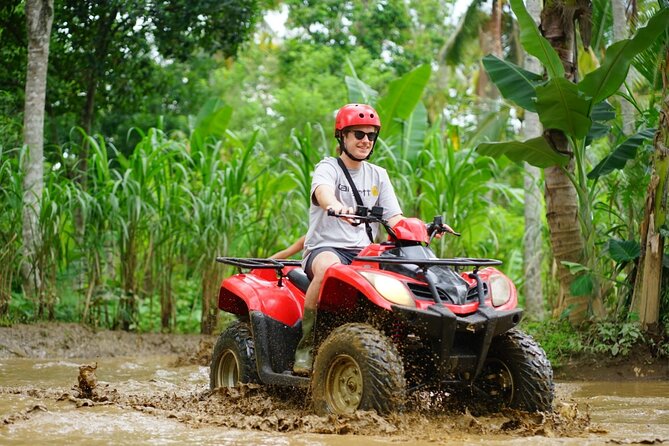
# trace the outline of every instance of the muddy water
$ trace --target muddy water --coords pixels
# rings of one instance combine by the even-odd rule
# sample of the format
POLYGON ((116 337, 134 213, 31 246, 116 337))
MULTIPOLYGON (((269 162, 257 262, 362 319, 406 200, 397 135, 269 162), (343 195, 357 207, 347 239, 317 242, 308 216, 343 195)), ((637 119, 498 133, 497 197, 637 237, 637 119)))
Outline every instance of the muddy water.
POLYGON ((256 445, 387 445, 410 442, 417 445, 450 444, 541 445, 558 444, 565 445, 669 442, 669 381, 558 383, 556 413, 545 415, 530 415, 509 411, 501 413, 473 416, 469 412, 446 407, 434 396, 428 401, 424 395, 418 395, 407 413, 383 418, 373 413, 359 413, 353 416, 324 418, 315 416, 308 411, 307 395, 300 393, 279 393, 257 386, 208 393, 208 368, 194 365, 174 367, 174 357, 148 357, 144 358, 109 358, 98 360, 95 376, 98 384, 90 395, 83 395, 77 380, 80 365, 89 361, 24 359, 0 359, 0 445, 11 445, 43 443, 58 445, 153 444, 256 445))

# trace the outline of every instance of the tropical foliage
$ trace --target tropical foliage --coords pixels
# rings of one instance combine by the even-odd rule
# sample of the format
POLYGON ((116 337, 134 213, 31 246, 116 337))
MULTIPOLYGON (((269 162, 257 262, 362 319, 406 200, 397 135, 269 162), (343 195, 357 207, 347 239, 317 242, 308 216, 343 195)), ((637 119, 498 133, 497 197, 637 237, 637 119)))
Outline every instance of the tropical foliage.
MULTIPOLYGON (((0 69, 0 207, 0 316, 5 323, 58 317, 99 326, 136 330, 213 331, 220 322, 216 307, 218 284, 228 270, 213 261, 217 255, 267 256, 305 233, 311 172, 318 159, 334 154, 333 119, 336 108, 347 102, 369 102, 377 108, 384 124, 373 158, 389 172, 405 213, 427 219, 439 214, 463 236, 443 239, 434 247, 439 254, 495 257, 505 261, 505 272, 522 286, 523 171, 515 162, 522 161, 542 167, 568 164, 571 155, 557 152, 545 136, 518 142, 515 137, 526 110, 538 113, 543 126, 566 134, 576 167, 571 178, 577 191, 581 233, 587 236, 585 261, 565 265, 574 273, 572 293, 602 296, 608 321, 635 324, 631 303, 636 263, 643 249, 638 235, 662 93, 659 70, 669 12, 650 5, 642 7, 647 14, 632 38, 612 43, 611 24, 600 2, 593 3, 594 30, 589 69, 584 62, 579 83, 565 80, 562 61, 518 0, 491 15, 476 1, 457 25, 450 0, 310 2, 148 2, 56 2, 48 81, 44 187, 39 218, 42 246, 34 262, 43 284, 37 296, 24 295, 18 271, 21 263, 22 159, 28 150, 22 146, 21 124, 26 46, 19 24, 26 20, 21 1, 0 6, 3 65, 0 69), (485 55, 476 39, 480 28, 492 37, 492 19, 501 21, 499 53, 485 55), (634 134, 622 134, 618 107, 623 99, 633 103, 637 113, 634 134), (519 66, 519 43, 542 62, 546 73, 533 73, 519 66), (482 66, 503 97, 481 94, 482 66), (632 64, 640 75, 622 95, 617 92, 632 64), (283 17, 285 30, 273 32, 269 19, 283 17)), ((565 315, 555 300, 554 266, 546 261, 543 275, 548 307, 557 319, 565 315)), ((669 295, 663 287, 660 326, 669 324, 669 295)))

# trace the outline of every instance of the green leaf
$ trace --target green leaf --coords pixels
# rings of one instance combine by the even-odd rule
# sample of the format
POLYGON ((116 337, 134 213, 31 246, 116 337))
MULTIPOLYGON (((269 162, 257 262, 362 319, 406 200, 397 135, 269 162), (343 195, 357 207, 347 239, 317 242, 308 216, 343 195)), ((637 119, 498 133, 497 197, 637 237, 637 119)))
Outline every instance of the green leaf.
POLYGON ((517 65, 505 60, 502 60, 493 55, 487 55, 481 60, 490 78, 496 85, 503 97, 511 101, 525 109, 534 112, 536 111, 535 102, 536 95, 534 86, 543 81, 542 76, 538 74, 528 71, 517 65))
POLYGON ((584 274, 579 276, 571 283, 570 288, 570 294, 574 296, 586 296, 591 295, 594 289, 594 285, 593 276, 590 274, 584 274))
POLYGON ((642 145, 647 139, 653 138, 656 129, 645 129, 630 137, 613 150, 610 154, 599 162, 586 176, 590 179, 594 179, 605 175, 615 170, 619 170, 623 169, 628 161, 635 158, 638 147, 642 145))
POLYGON ((594 122, 586 137, 586 146, 591 144, 590 143, 594 140, 601 138, 609 134, 611 130, 611 126, 604 124, 600 122, 594 122))
POLYGON ((606 101, 598 102, 593 108, 592 106, 591 119, 594 121, 603 122, 615 119, 616 113, 614 108, 611 104, 606 101))
POLYGON ((509 109, 506 107, 502 108, 503 109, 487 113, 479 117, 477 127, 469 136, 469 146, 475 146, 480 143, 498 140, 503 135, 507 125, 509 113, 509 109))
POLYGON ((566 261, 561 261, 560 263, 569 270, 570 274, 574 275, 580 273, 580 272, 589 271, 589 269, 585 266, 579 263, 572 262, 566 261))
POLYGON ((610 239, 608 243, 608 251, 612 260, 619 263, 632 261, 636 259, 640 256, 641 250, 640 244, 636 241, 632 240, 622 240, 610 239))
POLYGON ((403 127, 402 150, 402 158, 413 162, 418 156, 423 147, 427 131, 429 126, 428 119, 427 110, 421 101, 419 102, 410 117, 404 123, 403 127))
POLYGON ((425 64, 420 66, 409 72, 400 78, 393 81, 389 84, 388 91, 377 103, 377 111, 379 112, 383 126, 384 126, 383 133, 388 136, 402 131, 398 121, 408 119, 416 107, 422 96, 431 74, 431 69, 429 65, 425 64))
POLYGON ((558 129, 573 137, 582 138, 586 136, 592 124, 592 120, 589 116, 590 102, 579 91, 575 84, 564 78, 556 78, 536 88, 537 98, 536 108, 540 119, 545 129, 558 129))
POLYGON ((540 32, 534 20, 527 11, 522 0, 510 0, 513 11, 517 17, 520 28, 520 39, 521 43, 527 52, 537 58, 543 64, 547 71, 549 79, 564 78, 564 68, 559 56, 548 41, 540 32))
POLYGON ((569 157, 559 153, 554 150, 545 138, 542 136, 522 142, 515 141, 492 143, 483 143, 478 145, 476 149, 481 155, 496 157, 504 155, 513 161, 518 162, 524 161, 536 167, 544 168, 557 165, 564 166, 569 162, 569 157))
POLYGON ((193 130, 191 136, 191 144, 193 151, 201 150, 209 137, 222 138, 227 130, 233 111, 232 107, 226 105, 219 99, 210 99, 201 108, 193 124, 193 130))
POLYGON ((346 76, 345 80, 348 90, 348 98, 351 103, 360 103, 371 104, 375 103, 378 93, 368 85, 356 77, 346 76))
POLYGON ((603 63, 599 68, 585 76, 583 80, 578 84, 580 90, 592 99, 592 103, 598 103, 614 94, 625 80, 631 62, 635 56, 639 54, 656 40, 669 26, 669 9, 663 9, 654 15, 649 21, 646 27, 640 29, 633 39, 625 39, 615 43, 608 48, 603 63))

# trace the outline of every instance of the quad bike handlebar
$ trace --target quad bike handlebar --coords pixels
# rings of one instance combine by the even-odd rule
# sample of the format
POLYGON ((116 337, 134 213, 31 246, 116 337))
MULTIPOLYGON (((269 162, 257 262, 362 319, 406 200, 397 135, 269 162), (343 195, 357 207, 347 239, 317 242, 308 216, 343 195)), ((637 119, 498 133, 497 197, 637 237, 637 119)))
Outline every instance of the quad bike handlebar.
MULTIPOLYGON (((327 215, 333 217, 349 219, 354 221, 353 226, 357 226, 363 223, 379 223, 383 225, 389 235, 393 238, 398 239, 392 228, 388 223, 388 221, 382 218, 383 212, 383 208, 375 205, 371 210, 363 206, 357 206, 355 214, 336 213, 333 209, 327 209, 327 215)), ((431 241, 438 233, 449 233, 455 236, 461 236, 461 233, 455 231, 447 225, 444 225, 442 216, 435 216, 432 222, 426 225, 426 228, 431 241)))

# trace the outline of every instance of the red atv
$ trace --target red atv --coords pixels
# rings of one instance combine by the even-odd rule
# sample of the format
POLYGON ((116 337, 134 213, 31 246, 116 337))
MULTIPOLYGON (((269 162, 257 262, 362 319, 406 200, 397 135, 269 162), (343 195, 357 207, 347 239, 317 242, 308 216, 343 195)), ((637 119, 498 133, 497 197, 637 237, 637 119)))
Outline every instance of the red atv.
POLYGON ((237 315, 238 320, 220 335, 213 351, 210 378, 210 388, 234 386, 238 383, 260 383, 282 386, 310 387, 314 408, 318 414, 339 414, 372 409, 385 413, 401 409, 408 391, 465 388, 474 397, 495 404, 530 411, 550 411, 554 395, 553 372, 544 351, 530 336, 515 328, 521 320, 522 310, 517 307, 517 292, 511 280, 492 266, 502 262, 489 259, 460 258, 438 259, 428 246, 437 232, 445 232, 439 216, 429 226, 415 218, 404 219, 392 228, 382 218, 382 208, 359 208, 355 215, 334 215, 364 222, 381 222, 388 234, 388 241, 367 246, 350 265, 334 265, 327 270, 320 292, 312 377, 303 377, 292 374, 294 354, 300 338, 304 298, 309 282, 298 261, 219 257, 217 261, 239 267, 241 272, 222 281, 218 303, 219 309, 237 315))

